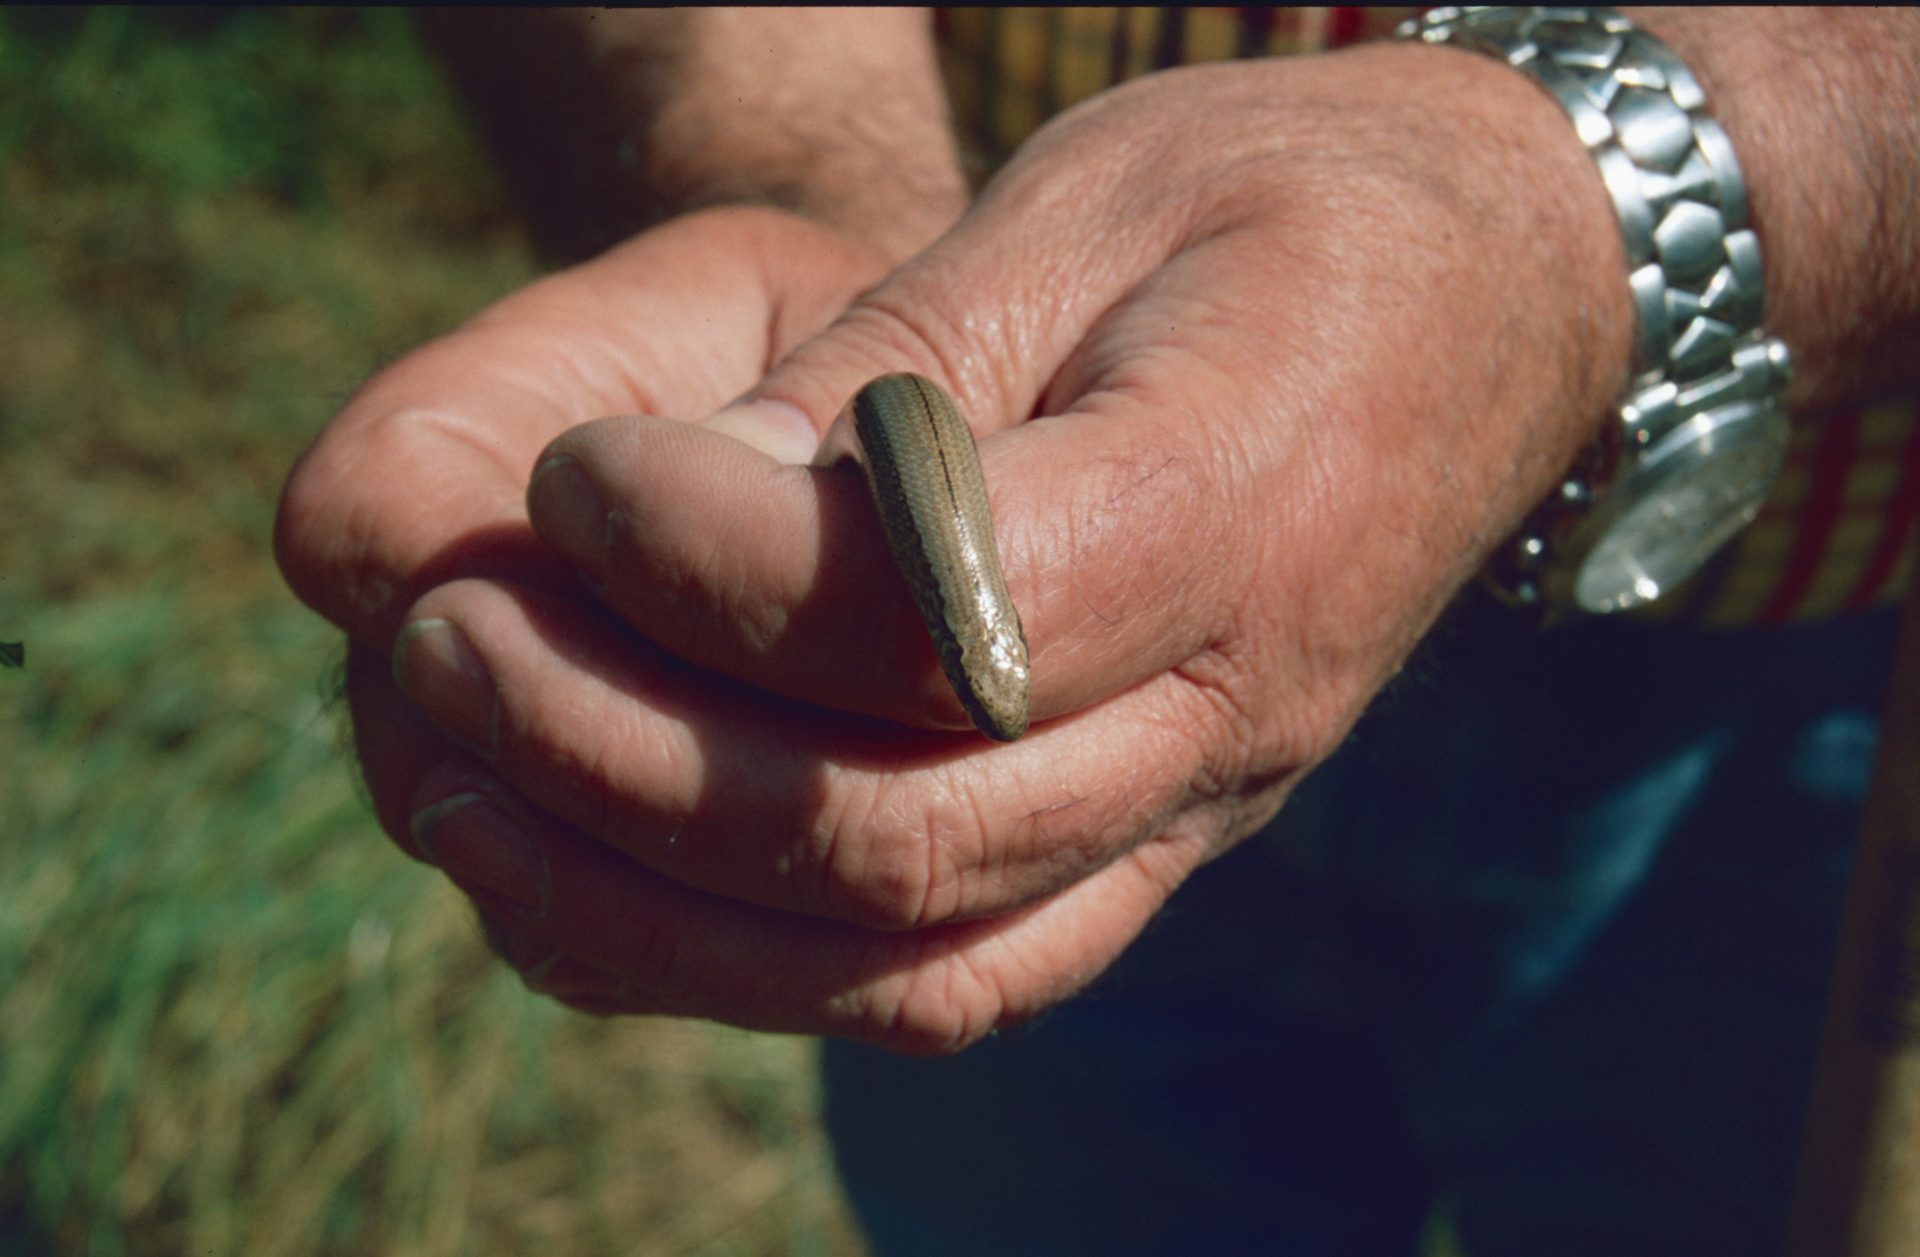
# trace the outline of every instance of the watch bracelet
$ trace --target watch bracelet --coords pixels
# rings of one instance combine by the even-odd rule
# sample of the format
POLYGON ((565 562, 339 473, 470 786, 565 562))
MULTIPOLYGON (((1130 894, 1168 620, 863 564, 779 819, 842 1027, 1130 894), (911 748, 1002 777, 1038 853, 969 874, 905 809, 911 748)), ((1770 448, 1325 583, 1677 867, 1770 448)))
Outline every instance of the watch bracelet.
POLYGON ((1774 402, 1790 379, 1791 361, 1784 343, 1765 334, 1760 249, 1747 220, 1746 183, 1727 135, 1705 111, 1705 95, 1697 81, 1671 49, 1612 8, 1441 7, 1400 25, 1397 37, 1460 47, 1499 58, 1530 76, 1560 103, 1602 174, 1620 226, 1636 320, 1633 369, 1616 414, 1558 485, 1491 558, 1485 574, 1494 591, 1510 602, 1534 606, 1544 601, 1540 576, 1581 518, 1644 450, 1693 417, 1731 402, 1774 402))

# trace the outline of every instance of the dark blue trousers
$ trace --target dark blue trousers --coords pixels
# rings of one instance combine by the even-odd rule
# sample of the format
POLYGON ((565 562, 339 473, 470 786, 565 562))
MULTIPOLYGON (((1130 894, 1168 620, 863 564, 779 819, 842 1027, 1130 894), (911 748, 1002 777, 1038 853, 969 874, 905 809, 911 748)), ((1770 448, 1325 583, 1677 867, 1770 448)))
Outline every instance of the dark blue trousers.
POLYGON ((1109 975, 1080 999, 949 1059, 911 1060, 844 1043, 826 1049, 828 1117, 845 1183, 881 1257, 1411 1256, 1437 1199, 1444 1194, 1470 1257, 1771 1256, 1779 1249, 1848 868, 1896 629, 1891 611, 1801 627, 1720 633, 1606 620, 1540 632, 1472 594, 1456 606, 1335 756, 1313 774, 1266 830, 1195 875, 1109 975))

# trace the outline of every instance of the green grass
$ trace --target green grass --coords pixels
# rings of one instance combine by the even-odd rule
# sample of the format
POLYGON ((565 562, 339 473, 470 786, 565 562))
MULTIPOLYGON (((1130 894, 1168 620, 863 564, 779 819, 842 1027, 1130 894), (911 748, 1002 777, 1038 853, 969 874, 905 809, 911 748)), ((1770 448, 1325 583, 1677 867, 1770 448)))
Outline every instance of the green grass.
MULTIPOLYGON (((680 1022, 594 1022, 527 994, 483 949, 463 900, 384 841, 358 792, 331 683, 339 637, 286 593, 268 556, 273 506, 286 469, 332 411, 367 374, 537 274, 502 191, 404 17, 393 12, 0 10, 0 641, 25 643, 25 669, 0 668, 0 1253, 82 1255, 531 1254, 845 1257, 862 1251, 840 1204, 817 1119, 812 1043, 680 1022)), ((1457 1254, 1449 1225, 1436 1217, 1430 1252, 1457 1254)))
POLYGON ((841 1213, 815 1116, 811 1043, 673 1022, 593 1022, 529 995, 484 951, 460 897, 390 848, 357 793, 327 677, 339 657, 338 636, 287 594, 268 557, 273 504, 286 469, 338 403, 367 373, 537 273, 500 189, 404 18, 390 12, 0 10, 0 640, 25 642, 25 669, 0 669, 0 1252, 66 1254, 846 1254, 860 1251, 841 1213))

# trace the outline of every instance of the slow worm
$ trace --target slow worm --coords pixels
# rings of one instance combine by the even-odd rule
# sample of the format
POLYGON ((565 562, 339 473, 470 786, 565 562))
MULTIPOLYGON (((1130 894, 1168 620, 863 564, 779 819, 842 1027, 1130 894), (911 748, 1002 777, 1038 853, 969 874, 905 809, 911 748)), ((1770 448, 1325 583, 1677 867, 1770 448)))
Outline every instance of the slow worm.
POLYGON ((824 439, 815 463, 826 467, 850 458, 861 465, 895 563, 913 595, 944 670, 963 707, 981 732, 1002 742, 1019 738, 1028 727, 1029 665, 1024 633, 1001 571, 976 447, 968 425, 940 386, 919 375, 893 374, 876 379, 859 391, 824 439))

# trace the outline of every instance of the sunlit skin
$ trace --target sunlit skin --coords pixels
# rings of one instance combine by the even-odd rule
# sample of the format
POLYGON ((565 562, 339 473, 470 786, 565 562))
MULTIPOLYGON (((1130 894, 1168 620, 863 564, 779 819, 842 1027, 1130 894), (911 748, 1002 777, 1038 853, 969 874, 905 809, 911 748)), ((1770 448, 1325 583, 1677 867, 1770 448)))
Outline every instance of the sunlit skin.
MULTIPOLYGON (((346 407, 288 483, 277 547, 295 590, 354 637, 349 683, 364 768, 383 825, 416 855, 412 818, 431 808, 433 856, 508 930, 508 957, 577 1008, 706 1016, 750 1027, 845 1035, 912 1052, 949 1051, 1064 998, 1101 973, 1191 871, 1255 829, 1341 738, 1451 597, 1592 434, 1626 372, 1632 330, 1622 253, 1603 184, 1556 104, 1510 68, 1455 50, 1384 45, 1311 59, 1222 64, 1154 75, 1075 108, 1033 138, 952 228, 910 255, 849 228, 759 207, 694 212, 527 289, 380 374, 346 407), (863 383, 896 370, 939 381, 975 426, 1010 587, 1032 651, 1032 731, 1006 746, 970 731, 853 478, 805 466, 820 435, 863 383), (481 844, 507 817, 530 837, 538 857, 481 844)), ((1795 346, 1799 401, 1841 398, 1890 368, 1835 344, 1835 318, 1910 326, 1917 303, 1821 232, 1831 206, 1785 189, 1828 154, 1818 126, 1750 125, 1728 67, 1772 48, 1708 18, 1648 21, 1694 65, 1746 164, 1769 267, 1769 326, 1795 346)), ((1821 197, 1871 196, 1861 171, 1840 169, 1821 197)), ((1775 94, 1820 93, 1778 69, 1775 94)))

